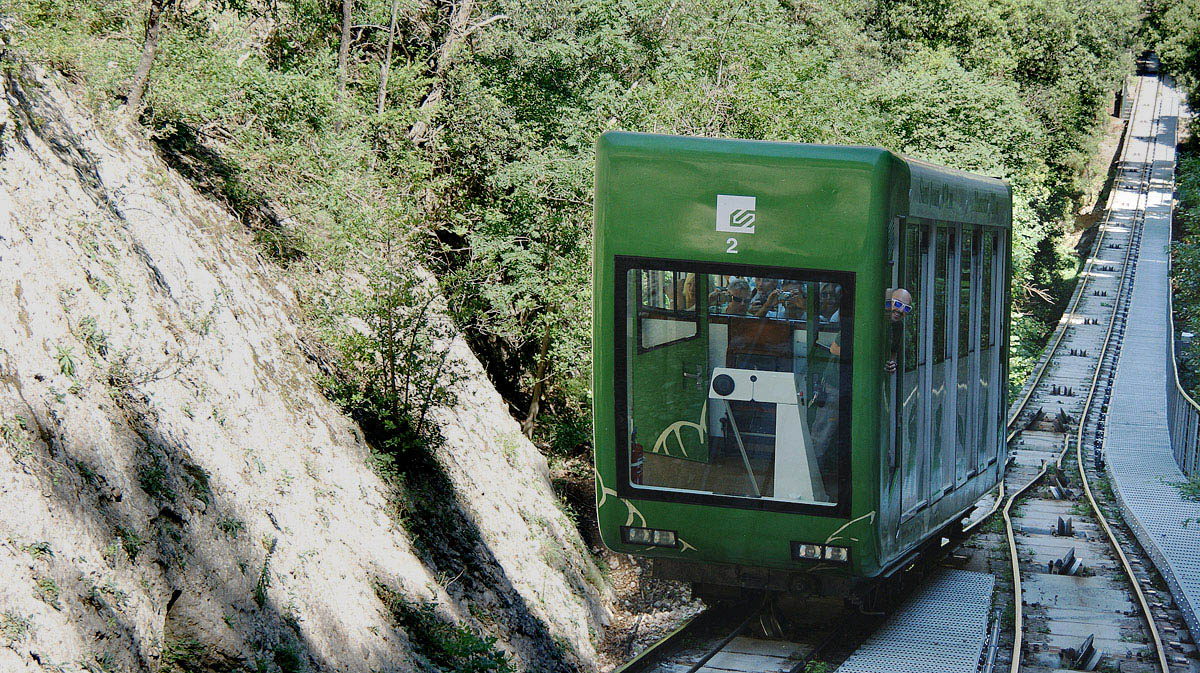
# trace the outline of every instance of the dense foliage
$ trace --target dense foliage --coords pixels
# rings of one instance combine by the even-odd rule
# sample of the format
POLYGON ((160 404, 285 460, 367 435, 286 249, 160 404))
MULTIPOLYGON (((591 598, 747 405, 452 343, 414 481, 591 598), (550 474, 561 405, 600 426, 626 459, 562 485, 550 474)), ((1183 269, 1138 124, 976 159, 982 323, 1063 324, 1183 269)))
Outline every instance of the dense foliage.
MULTIPOLYGON (((1195 335, 1200 334, 1200 144, 1194 137, 1181 147, 1177 159, 1176 185, 1179 200, 1174 215, 1174 228, 1177 237, 1172 249, 1172 277, 1176 332, 1189 332, 1195 335)), ((1194 399, 1200 399, 1200 339, 1194 339, 1177 353, 1181 382, 1194 399)))
MULTIPOLYGON (((420 267, 434 271, 450 310, 525 428, 556 451, 586 447, 590 334, 589 248, 593 142, 607 128, 813 142, 878 144, 934 161, 1010 179, 1015 187, 1016 379, 1023 376, 1065 302, 1063 237, 1083 193, 1103 111, 1125 68, 1138 24, 1139 5, 1132 0, 845 0, 551 0, 362 0, 353 3, 346 71, 338 67, 342 7, 327 0, 200 0, 172 6, 139 115, 170 160, 236 211, 270 254, 309 287, 308 304, 343 375, 335 393, 356 408, 409 416, 426 406, 422 395, 395 387, 396 371, 440 366, 429 333, 405 342, 397 330, 421 330, 422 285, 406 274, 420 267), (405 304, 399 323, 379 316, 405 304)), ((98 110, 117 110, 142 48, 144 3, 136 0, 13 0, 15 46, 86 84, 98 110)))
POLYGON ((1200 20, 1200 0, 1148 0, 1147 5, 1147 19, 1145 23, 1146 42, 1159 54, 1163 67, 1177 78, 1190 92, 1193 97, 1200 94, 1200 20))
MULTIPOLYGON (((1176 333, 1189 332, 1200 335, 1200 142, 1194 135, 1199 126, 1193 121, 1190 129, 1181 129, 1181 138, 1188 138, 1178 149, 1176 172, 1177 203, 1173 219, 1172 278, 1176 333)), ((1194 108, 1200 103, 1200 0, 1155 0, 1150 3, 1145 29, 1148 41, 1159 53, 1163 67, 1187 88, 1194 108)), ((1194 398, 1200 398, 1200 338, 1177 352, 1181 382, 1194 398)))

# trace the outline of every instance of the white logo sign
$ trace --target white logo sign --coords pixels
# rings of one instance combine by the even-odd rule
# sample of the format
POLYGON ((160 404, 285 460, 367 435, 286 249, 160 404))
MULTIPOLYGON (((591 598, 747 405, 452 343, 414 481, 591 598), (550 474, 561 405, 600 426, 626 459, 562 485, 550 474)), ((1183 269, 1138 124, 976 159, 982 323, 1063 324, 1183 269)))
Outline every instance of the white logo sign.
POLYGON ((721 232, 753 234, 755 230, 756 211, 756 197, 718 194, 716 206, 716 231, 721 232))

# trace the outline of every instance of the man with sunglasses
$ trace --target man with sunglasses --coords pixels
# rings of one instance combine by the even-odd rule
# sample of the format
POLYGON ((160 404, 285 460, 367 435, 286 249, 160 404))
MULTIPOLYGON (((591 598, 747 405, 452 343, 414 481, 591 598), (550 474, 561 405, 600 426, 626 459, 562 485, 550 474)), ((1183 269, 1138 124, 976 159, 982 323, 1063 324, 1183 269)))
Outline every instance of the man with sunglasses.
POLYGON ((889 357, 884 366, 885 373, 895 373, 902 340, 903 320, 913 307, 912 295, 906 290, 902 288, 895 288, 888 291, 885 301, 885 311, 889 321, 890 337, 889 342, 889 357))
POLYGON ((749 311, 752 292, 749 282, 742 278, 735 278, 729 283, 728 290, 730 295, 727 303, 724 309, 724 313, 734 315, 746 315, 749 311))

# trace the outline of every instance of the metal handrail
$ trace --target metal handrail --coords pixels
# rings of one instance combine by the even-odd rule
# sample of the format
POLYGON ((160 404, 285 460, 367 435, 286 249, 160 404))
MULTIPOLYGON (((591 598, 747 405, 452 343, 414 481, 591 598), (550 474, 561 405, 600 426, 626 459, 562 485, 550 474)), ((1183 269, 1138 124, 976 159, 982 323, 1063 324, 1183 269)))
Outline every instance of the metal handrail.
MULTIPOLYGON (((1167 409, 1168 431, 1173 455, 1181 471, 1189 477, 1194 476, 1200 466, 1200 406, 1183 387, 1180 382, 1176 349, 1176 328, 1173 305, 1173 288, 1170 275, 1173 268, 1173 256, 1168 246, 1168 277, 1167 310, 1168 329, 1166 350, 1170 374, 1167 384, 1167 409)), ((1174 202, 1167 222, 1174 222, 1174 202)), ((1174 131, 1174 144, 1178 144, 1178 123, 1174 131)), ((1172 171, 1171 186, 1174 194, 1174 172, 1172 171)))

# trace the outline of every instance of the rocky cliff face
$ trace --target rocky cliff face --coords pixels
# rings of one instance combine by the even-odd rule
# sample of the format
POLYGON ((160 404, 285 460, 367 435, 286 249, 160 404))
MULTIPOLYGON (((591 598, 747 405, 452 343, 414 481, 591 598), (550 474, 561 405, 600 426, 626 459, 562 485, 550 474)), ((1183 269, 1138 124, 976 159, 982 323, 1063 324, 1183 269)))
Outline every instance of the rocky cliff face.
POLYGON ((389 492, 370 467, 370 451, 359 428, 323 397, 301 346, 297 298, 278 272, 256 255, 238 223, 163 165, 139 131, 74 106, 62 79, 27 69, 7 76, 0 111, 0 543, 0 670, 283 670, 360 671, 429 670, 421 638, 382 596, 435 604, 436 614, 494 635, 522 670, 593 668, 592 634, 607 618, 602 583, 569 519, 558 510, 543 458, 524 438, 461 339, 452 346, 464 376, 454 408, 436 411, 444 441, 434 455, 458 531, 441 531, 452 550, 417 544, 389 507, 389 492))

